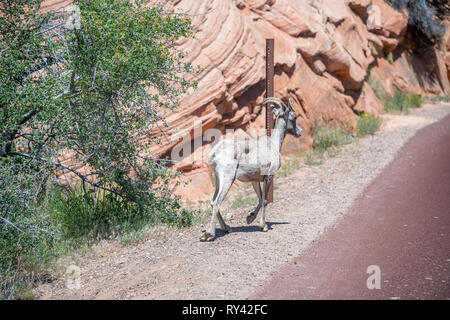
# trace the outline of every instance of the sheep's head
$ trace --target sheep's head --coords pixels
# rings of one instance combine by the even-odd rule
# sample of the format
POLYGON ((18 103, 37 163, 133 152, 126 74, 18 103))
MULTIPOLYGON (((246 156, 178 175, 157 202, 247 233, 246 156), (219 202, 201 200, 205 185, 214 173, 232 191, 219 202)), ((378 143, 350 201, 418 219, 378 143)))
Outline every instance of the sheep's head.
POLYGON ((296 122, 297 116, 293 108, 292 100, 289 98, 288 102, 288 106, 285 105, 281 99, 270 97, 272 98, 266 98, 261 105, 265 105, 269 103, 275 104, 271 106, 272 111, 277 119, 281 117, 285 120, 286 124, 286 132, 295 136, 298 137, 302 135, 302 129, 296 122))

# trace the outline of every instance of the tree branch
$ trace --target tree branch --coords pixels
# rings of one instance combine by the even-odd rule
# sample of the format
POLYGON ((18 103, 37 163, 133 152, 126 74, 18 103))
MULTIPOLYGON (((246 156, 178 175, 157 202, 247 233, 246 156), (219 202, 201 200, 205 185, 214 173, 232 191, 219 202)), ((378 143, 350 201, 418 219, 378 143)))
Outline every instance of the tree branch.
POLYGON ((0 157, 7 157, 11 150, 12 142, 15 138, 21 126, 30 120, 38 111, 36 108, 31 110, 23 116, 18 125, 6 135, 6 140, 7 142, 5 143, 0 151, 0 157))
MULTIPOLYGON (((58 161, 55 161, 50 159, 50 162, 54 165, 63 169, 69 170, 71 172, 78 176, 82 181, 87 183, 93 186, 112 193, 116 195, 121 196, 119 193, 111 189, 98 184, 98 183, 92 181, 78 171, 68 166, 63 164, 58 161)), ((10 156, 18 156, 36 160, 44 162, 46 162, 49 160, 43 158, 34 156, 27 154, 15 152, 9 153, 10 156)))

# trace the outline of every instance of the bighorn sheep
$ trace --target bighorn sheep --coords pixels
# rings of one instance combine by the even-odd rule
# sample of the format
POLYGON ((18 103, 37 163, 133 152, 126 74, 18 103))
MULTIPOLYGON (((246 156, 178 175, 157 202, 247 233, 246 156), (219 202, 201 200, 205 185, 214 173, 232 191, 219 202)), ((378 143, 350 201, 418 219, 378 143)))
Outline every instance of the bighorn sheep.
POLYGON ((251 182, 259 200, 257 207, 247 216, 247 224, 253 222, 261 208, 260 231, 269 231, 265 220, 266 192, 271 184, 273 175, 280 169, 280 152, 286 133, 290 133, 298 137, 302 135, 302 129, 296 122, 297 116, 293 109, 291 98, 287 106, 278 98, 266 98, 261 105, 274 104, 271 108, 276 117, 275 124, 271 136, 262 135, 252 139, 225 139, 221 141, 210 151, 208 161, 215 172, 216 180, 216 189, 211 203, 212 209, 212 215, 209 227, 201 236, 200 241, 206 241, 215 237, 217 217, 222 230, 228 233, 232 230, 224 221, 219 211, 219 207, 235 180, 251 182), (265 182, 262 191, 260 182, 265 182))

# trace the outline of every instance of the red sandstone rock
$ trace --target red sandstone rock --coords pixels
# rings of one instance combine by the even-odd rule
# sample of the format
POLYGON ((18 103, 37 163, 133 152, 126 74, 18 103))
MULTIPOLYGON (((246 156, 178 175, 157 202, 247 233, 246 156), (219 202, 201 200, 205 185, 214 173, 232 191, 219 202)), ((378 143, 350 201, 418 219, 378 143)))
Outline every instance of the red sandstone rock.
POLYGON ((369 15, 369 19, 371 16, 375 22, 375 26, 373 28, 369 26, 369 31, 374 32, 386 37, 394 38, 402 36, 406 31, 408 20, 408 15, 405 10, 401 11, 396 10, 383 0, 372 0, 372 9, 369 15))
POLYGON ((445 21, 446 31, 446 32, 443 38, 442 45, 441 53, 444 58, 444 62, 447 70, 447 78, 449 82, 450 80, 450 17, 445 21))
MULTIPOLYGON (((281 98, 293 97, 295 109, 299 115, 298 122, 304 130, 304 135, 299 139, 287 139, 282 151, 288 153, 312 147, 312 130, 316 124, 330 121, 343 125, 352 130, 356 129, 356 112, 380 113, 382 106, 365 79, 370 64, 371 76, 378 79, 388 93, 392 95, 396 87, 402 90, 424 93, 449 93, 448 82, 445 71, 450 75, 449 39, 446 52, 437 58, 438 50, 419 57, 401 47, 408 20, 407 11, 397 12, 383 0, 310 0, 306 1, 272 0, 206 0, 202 1, 178 0, 170 2, 168 9, 189 14, 197 31, 194 38, 179 41, 179 47, 188 53, 187 60, 204 69, 198 78, 198 89, 190 91, 180 100, 180 108, 165 116, 171 126, 187 133, 190 137, 200 139, 207 129, 216 128, 223 132, 227 129, 253 130, 256 134, 264 128, 265 109, 259 105, 264 97, 265 55, 265 38, 275 38, 275 96, 281 98), (393 52, 393 64, 385 59, 384 52, 393 52), (194 125, 200 122, 202 127, 195 134, 194 125)), ((194 154, 202 159, 199 163, 187 157, 173 167, 185 172, 193 181, 191 185, 178 189, 177 193, 187 197, 192 200, 211 196, 212 188, 205 156, 210 148, 207 144, 195 149, 194 154)), ((155 146, 152 151, 158 154, 168 154, 181 141, 175 138, 176 130, 167 130, 168 141, 163 138, 163 144, 155 146)), ((60 4, 66 5, 71 1, 47 0, 43 8, 51 9, 60 4)), ((154 134, 161 134, 156 128, 154 134)))
POLYGON ((383 106, 380 100, 379 100, 370 86, 366 81, 362 88, 361 93, 356 103, 353 107, 354 111, 368 113, 376 115, 382 113, 383 106))

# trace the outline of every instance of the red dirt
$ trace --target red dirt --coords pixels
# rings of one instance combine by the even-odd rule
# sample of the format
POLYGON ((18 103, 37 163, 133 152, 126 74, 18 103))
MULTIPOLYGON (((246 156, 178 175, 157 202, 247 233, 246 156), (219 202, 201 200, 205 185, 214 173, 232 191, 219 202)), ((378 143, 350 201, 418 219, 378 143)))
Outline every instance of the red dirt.
POLYGON ((256 295, 256 299, 450 299, 450 115, 442 120, 422 129, 401 148, 395 158, 371 184, 365 189, 346 216, 332 229, 327 232, 304 252, 282 268, 274 276, 256 295), (365 273, 369 265, 378 265, 381 270, 381 289, 367 289, 366 282, 371 274, 365 273))

